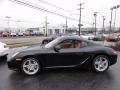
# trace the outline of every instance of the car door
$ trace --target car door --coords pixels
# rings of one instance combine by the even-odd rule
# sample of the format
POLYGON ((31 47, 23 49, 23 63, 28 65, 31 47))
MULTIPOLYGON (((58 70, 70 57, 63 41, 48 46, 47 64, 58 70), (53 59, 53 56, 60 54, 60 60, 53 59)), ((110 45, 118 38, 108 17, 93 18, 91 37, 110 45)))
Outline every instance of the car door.
MULTIPOLYGON (((57 45, 55 46, 58 47, 59 45, 60 49, 59 51, 54 51, 56 50, 50 51, 53 53, 51 53, 47 56, 48 60, 47 58, 48 62, 47 65, 50 66, 69 66, 76 65, 80 65, 83 60, 84 54, 84 49, 80 48, 75 48, 74 44, 75 40, 73 39, 70 39, 66 40, 62 42, 57 45), (62 44, 61 43, 64 43, 64 45, 62 44)), ((81 44, 81 41, 77 41, 80 42, 81 44)))
MULTIPOLYGON (((87 42, 81 40, 77 40, 73 39, 71 42, 73 46, 69 48, 63 48, 59 50, 60 51, 56 53, 57 57, 59 62, 58 65, 65 66, 80 65, 82 64, 80 63, 83 63, 89 56, 85 49, 87 46, 87 42), (75 44, 78 43, 80 44, 75 44)), ((69 39, 68 42, 70 42, 69 39)))
POLYGON ((59 57, 58 61, 59 61, 58 65, 65 66, 79 65, 81 61, 81 59, 80 59, 83 54, 83 52, 80 52, 80 49, 74 48, 69 48, 67 49, 62 49, 56 54, 58 58, 59 57))

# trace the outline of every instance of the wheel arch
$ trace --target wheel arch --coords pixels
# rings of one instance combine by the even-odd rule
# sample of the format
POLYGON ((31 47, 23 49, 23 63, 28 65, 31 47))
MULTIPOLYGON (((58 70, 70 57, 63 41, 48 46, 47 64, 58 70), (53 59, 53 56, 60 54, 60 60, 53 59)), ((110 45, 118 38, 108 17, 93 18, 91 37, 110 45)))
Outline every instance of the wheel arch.
MULTIPOLYGON (((108 57, 110 63, 110 56, 108 54, 104 53, 96 53, 95 55, 95 53, 91 55, 90 56, 89 60, 84 64, 87 65, 91 66, 92 63, 97 56, 102 56, 103 55, 107 57, 108 57)), ((111 63, 110 64, 111 66, 111 63)))
POLYGON ((104 53, 98 53, 96 54, 92 57, 93 59, 98 56, 103 56, 101 55, 108 57, 109 60, 110 58, 110 56, 108 54, 104 53))
POLYGON ((25 59, 29 58, 33 58, 37 59, 42 69, 43 67, 43 61, 42 60, 43 58, 40 59, 38 56, 32 55, 26 55, 28 56, 24 56, 22 59, 22 60, 21 64, 25 59))

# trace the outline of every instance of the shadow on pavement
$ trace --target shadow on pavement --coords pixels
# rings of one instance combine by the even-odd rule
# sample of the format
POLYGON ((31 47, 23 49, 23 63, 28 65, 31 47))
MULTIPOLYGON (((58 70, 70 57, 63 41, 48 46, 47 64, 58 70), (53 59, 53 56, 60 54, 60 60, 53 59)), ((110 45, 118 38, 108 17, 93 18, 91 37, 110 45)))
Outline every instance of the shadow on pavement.
POLYGON ((69 89, 69 90, 73 88, 77 90, 78 90, 79 87, 79 90, 81 89, 88 90, 86 89, 93 90, 101 90, 103 89, 105 85, 113 85, 114 81, 114 76, 112 70, 108 70, 107 72, 103 73, 93 73, 86 70, 80 69, 48 69, 50 70, 46 70, 42 72, 37 75, 33 76, 28 76, 19 72, 15 72, 11 73, 10 77, 9 75, 9 80, 8 80, 10 85, 9 90, 17 90, 17 88, 21 88, 20 90, 24 89, 25 90, 38 90, 42 88, 42 90, 50 89, 54 89, 61 88, 61 90, 64 90, 69 89))

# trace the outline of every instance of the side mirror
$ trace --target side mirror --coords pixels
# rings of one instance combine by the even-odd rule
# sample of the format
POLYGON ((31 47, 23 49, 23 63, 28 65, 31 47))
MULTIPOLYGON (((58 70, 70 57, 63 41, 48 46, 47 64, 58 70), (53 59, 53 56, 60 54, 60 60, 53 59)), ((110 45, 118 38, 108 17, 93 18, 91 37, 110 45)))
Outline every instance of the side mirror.
POLYGON ((56 52, 60 52, 59 51, 61 48, 58 46, 54 47, 54 49, 56 52))

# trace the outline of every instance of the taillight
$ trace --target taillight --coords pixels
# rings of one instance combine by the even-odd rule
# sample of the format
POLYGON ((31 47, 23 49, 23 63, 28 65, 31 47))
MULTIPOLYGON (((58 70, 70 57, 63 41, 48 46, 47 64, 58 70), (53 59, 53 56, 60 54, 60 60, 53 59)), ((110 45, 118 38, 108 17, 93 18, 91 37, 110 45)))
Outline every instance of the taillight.
POLYGON ((112 48, 111 50, 113 54, 117 54, 117 51, 116 50, 112 48))
POLYGON ((4 48, 9 48, 8 45, 4 45, 4 48))

